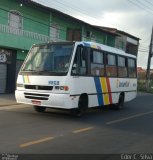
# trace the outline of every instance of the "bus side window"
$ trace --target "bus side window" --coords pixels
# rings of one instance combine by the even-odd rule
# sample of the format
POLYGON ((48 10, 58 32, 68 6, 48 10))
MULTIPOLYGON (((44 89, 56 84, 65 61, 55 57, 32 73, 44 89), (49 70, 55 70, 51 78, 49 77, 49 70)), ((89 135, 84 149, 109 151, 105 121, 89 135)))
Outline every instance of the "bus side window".
POLYGON ((115 55, 111 53, 107 53, 106 56, 106 75, 109 77, 117 77, 117 69, 116 56, 115 55))
POLYGON ((137 77, 136 68, 136 60, 131 58, 128 58, 128 72, 129 78, 136 78, 137 77))
POLYGON ((127 59, 126 58, 122 56, 118 56, 117 59, 118 57, 118 77, 122 78, 127 77, 127 59))
POLYGON ((104 56, 102 52, 98 50, 93 50, 92 48, 90 55, 91 69, 91 75, 94 76, 104 76, 104 56))

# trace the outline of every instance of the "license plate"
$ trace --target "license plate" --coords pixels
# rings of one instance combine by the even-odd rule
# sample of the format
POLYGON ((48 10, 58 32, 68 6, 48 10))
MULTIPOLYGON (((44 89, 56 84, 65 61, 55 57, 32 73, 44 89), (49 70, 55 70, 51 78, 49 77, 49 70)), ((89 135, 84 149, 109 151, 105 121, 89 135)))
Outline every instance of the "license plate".
POLYGON ((39 105, 41 105, 41 101, 33 100, 32 99, 32 104, 35 105, 41 106, 39 105))

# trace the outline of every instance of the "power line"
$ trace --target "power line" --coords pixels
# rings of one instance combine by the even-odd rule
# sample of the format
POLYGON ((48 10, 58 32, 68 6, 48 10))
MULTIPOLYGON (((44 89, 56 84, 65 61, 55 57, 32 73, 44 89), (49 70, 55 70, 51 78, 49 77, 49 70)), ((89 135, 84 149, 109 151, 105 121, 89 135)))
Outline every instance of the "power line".
POLYGON ((145 45, 145 47, 147 42, 147 47, 150 40, 150 37, 147 37, 144 41, 143 39, 143 43, 142 41, 140 45, 145 45))
POLYGON ((149 49, 137 49, 140 51, 149 51, 149 49))
POLYGON ((141 44, 140 44, 139 48, 148 49, 149 49, 149 46, 145 46, 141 44))
MULTIPOLYGON (((57 3, 54 3, 57 9, 58 8, 60 10, 62 10, 66 13, 65 11, 67 10, 67 12, 69 12, 71 8, 72 11, 77 13, 78 15, 78 13, 87 17, 91 18, 97 23, 98 22, 96 18, 94 17, 92 17, 86 14, 82 13, 82 10, 81 12, 75 8, 71 6, 70 6, 67 4, 65 4, 61 2, 55 1, 57 3), (58 5, 59 4, 61 5, 58 5)), ((46 0, 45 2, 49 7, 51 3, 50 2, 46 0)), ((43 1, 41 0, 37 0, 38 2, 44 5, 43 1)))
POLYGON ((139 50, 144 50, 142 51, 146 50, 144 51, 149 51, 149 48, 140 48, 139 46, 139 50))
MULTIPOLYGON (((91 18, 94 22, 99 23, 99 20, 98 22, 97 17, 92 15, 93 16, 89 16, 89 13, 83 10, 82 9, 75 6, 67 2, 65 3, 61 3, 64 1, 60 2, 57 0, 53 1, 57 3, 53 3, 56 5, 54 6, 57 6, 59 10, 61 10, 67 14, 65 11, 66 9, 69 14, 70 10, 72 10, 72 11, 77 13, 79 15, 83 15, 85 19, 85 17, 91 18)), ((51 6, 51 2, 48 0, 45 1, 45 3, 48 5, 46 6, 51 6)), ((44 2, 43 0, 38 0, 36 1, 44 5, 44 2)), ((108 21, 106 22, 110 25, 114 25, 112 24, 108 21)), ((104 19, 102 16, 101 19, 104 19)))
POLYGON ((139 46, 139 49, 144 50, 149 50, 149 47, 145 47, 139 46))
POLYGON ((150 51, 148 50, 137 50, 140 52, 144 52, 148 53, 150 51))
POLYGON ((143 6, 138 3, 134 2, 136 1, 128 0, 129 2, 135 6, 144 10, 148 13, 152 15, 153 15, 153 11, 152 13, 150 10, 148 10, 143 6))
MULTIPOLYGON (((55 2, 56 9, 59 10, 60 10, 66 14, 70 15, 69 14, 70 10, 64 6, 67 6, 63 3, 55 1, 57 2, 56 4, 55 2), (62 4, 62 7, 59 5, 57 3, 62 4), (66 9, 68 13, 65 12, 66 9)), ((76 10, 75 8, 71 8, 69 7, 74 13, 74 11, 78 14, 79 12, 79 16, 81 14, 85 16, 84 19, 85 17, 92 18, 93 21, 97 23, 99 23, 99 20, 98 22, 97 17, 93 17, 92 15, 92 17, 86 14, 81 13, 81 12, 76 10)), ((43 0, 37 0, 37 2, 43 5, 45 5, 43 0)), ((45 2, 47 6, 50 6, 52 4, 50 2, 46 0, 45 2)), ((79 19, 74 16, 73 17, 75 18, 79 20, 81 19, 79 19)), ((113 25, 111 24, 107 21, 108 24, 113 25)), ((85 21, 83 20, 82 20, 83 22, 85 21)), ((87 23, 89 23, 88 21, 87 23)))
MULTIPOLYGON (((72 4, 67 2, 63 0, 64 1, 60 2, 57 0, 53 0, 56 1, 58 3, 68 7, 80 13, 80 10, 82 12, 81 15, 82 13, 86 16, 88 16, 89 12, 86 10, 82 10, 82 9, 77 7, 77 6, 73 4, 72 6, 72 4), (61 3, 64 2, 66 3, 61 3)), ((98 18, 96 17, 92 15, 93 16, 89 16, 95 18, 93 19, 98 18)), ((47 0, 46 0, 46 1, 50 2, 47 0)))
POLYGON ((148 7, 144 1, 135 0, 137 1, 137 2, 143 6, 144 6, 149 10, 152 12, 153 10, 149 5, 148 7), (143 2, 144 2, 144 3, 143 4, 143 2))
MULTIPOLYGON (((41 1, 41 0, 35 0, 34 2, 39 4, 42 4, 43 6, 49 7, 50 6, 50 3, 46 1, 45 1, 45 4, 44 4, 44 1, 41 1), (45 5, 46 4, 46 5, 45 5)), ((52 8, 52 9, 57 9, 58 6, 60 9, 62 9, 62 10, 67 10, 68 11, 67 9, 56 4, 56 8, 52 8)), ((53 3, 53 2, 52 3, 53 3)))
POLYGON ((145 1, 151 5, 152 7, 153 5, 153 3, 149 2, 151 1, 146 0, 145 1))

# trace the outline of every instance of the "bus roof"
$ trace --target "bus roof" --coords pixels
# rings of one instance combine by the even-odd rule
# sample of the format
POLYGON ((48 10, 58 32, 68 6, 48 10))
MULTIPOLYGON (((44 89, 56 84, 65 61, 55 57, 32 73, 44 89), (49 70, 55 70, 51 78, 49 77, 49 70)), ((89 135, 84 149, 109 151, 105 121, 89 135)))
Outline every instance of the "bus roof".
POLYGON ((118 54, 123 56, 132 57, 130 58, 135 58, 137 57, 133 55, 125 52, 122 50, 115 48, 102 44, 101 44, 94 42, 87 42, 83 41, 85 42, 77 42, 75 43, 82 44, 84 46, 90 47, 96 49, 100 49, 100 50, 109 52, 118 54))

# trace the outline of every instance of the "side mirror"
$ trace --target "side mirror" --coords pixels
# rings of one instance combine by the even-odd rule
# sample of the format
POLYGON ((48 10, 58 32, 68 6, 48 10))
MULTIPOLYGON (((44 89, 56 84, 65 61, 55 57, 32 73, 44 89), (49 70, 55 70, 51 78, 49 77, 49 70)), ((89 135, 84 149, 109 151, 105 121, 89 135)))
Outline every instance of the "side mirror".
POLYGON ((76 64, 73 64, 72 69, 72 70, 76 69, 76 64))
POLYGON ((72 69, 72 73, 76 75, 78 75, 79 74, 77 68, 77 64, 73 64, 72 69))

